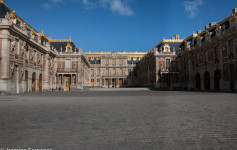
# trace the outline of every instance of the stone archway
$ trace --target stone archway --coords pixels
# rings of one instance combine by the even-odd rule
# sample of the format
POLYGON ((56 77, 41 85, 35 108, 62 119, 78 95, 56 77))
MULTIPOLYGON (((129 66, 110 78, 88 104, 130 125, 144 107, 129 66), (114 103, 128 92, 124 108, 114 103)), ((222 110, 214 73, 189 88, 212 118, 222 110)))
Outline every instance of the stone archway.
POLYGON ((38 84, 39 92, 42 92, 42 74, 40 74, 39 77, 38 84))
POLYGON ((204 74, 204 86, 206 91, 209 91, 210 89, 210 75, 208 71, 207 70, 204 74))
POLYGON ((36 92, 36 74, 35 71, 32 75, 32 92, 36 92))
POLYGON ((196 81, 196 90, 201 90, 201 80, 199 72, 198 74, 197 72, 195 77, 196 81))
POLYGON ((214 86, 215 90, 219 91, 220 89, 220 84, 221 74, 220 70, 216 70, 214 73, 214 86))

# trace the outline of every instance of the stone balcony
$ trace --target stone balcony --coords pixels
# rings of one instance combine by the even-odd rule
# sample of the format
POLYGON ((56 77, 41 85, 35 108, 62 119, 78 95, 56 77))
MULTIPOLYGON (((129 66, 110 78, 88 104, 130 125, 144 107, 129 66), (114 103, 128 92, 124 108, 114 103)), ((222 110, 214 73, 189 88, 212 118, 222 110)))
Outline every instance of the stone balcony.
POLYGON ((71 72, 69 73, 74 72, 72 73, 78 72, 78 69, 57 69, 57 72, 64 73, 71 72))

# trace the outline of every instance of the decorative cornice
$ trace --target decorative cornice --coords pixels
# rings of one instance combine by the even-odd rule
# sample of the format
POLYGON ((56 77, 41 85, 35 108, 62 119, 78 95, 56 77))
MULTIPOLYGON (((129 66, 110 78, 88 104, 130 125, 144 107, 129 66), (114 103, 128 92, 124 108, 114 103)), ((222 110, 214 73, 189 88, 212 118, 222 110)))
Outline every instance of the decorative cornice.
POLYGON ((70 39, 49 39, 50 42, 74 42, 70 39))
POLYGON ((183 41, 183 39, 177 39, 179 40, 175 39, 176 40, 170 39, 165 39, 161 41, 161 43, 164 42, 162 43, 167 42, 173 43, 177 42, 178 43, 183 41))

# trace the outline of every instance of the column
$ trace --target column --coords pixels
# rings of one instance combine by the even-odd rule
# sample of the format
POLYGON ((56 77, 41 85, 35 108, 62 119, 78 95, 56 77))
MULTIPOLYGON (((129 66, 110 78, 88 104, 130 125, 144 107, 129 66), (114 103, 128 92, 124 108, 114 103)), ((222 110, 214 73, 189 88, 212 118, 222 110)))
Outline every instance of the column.
POLYGON ((11 46, 10 47, 11 43, 8 35, 9 34, 7 30, 2 30, 2 32, 3 38, 2 36, 0 40, 1 44, 0 42, 1 46, 0 44, 2 50, 1 55, 2 55, 1 66, 1 71, 0 86, 1 84, 0 89, 0 91, 5 92, 7 93, 9 90, 9 85, 11 84, 8 84, 9 80, 9 70, 10 66, 9 61, 9 54, 11 46))
POLYGON ((193 69, 192 71, 192 59, 194 59, 190 53, 188 56, 188 72, 189 76, 188 83, 188 89, 190 90, 195 89, 194 86, 193 69))
POLYGON ((159 72, 159 66, 158 57, 156 55, 156 67, 155 65, 156 69, 156 83, 160 82, 159 81, 158 70, 159 72))
POLYGON ((119 78, 116 78, 116 88, 119 88, 119 78))
POLYGON ((49 90, 49 54, 47 53, 45 57, 46 61, 45 59, 45 66, 43 82, 44 83, 43 86, 44 91, 45 90, 49 90))
POLYGON ((62 76, 62 83, 64 89, 65 82, 65 78, 63 73, 62 76))
POLYGON ((210 73, 210 91, 214 91, 215 90, 214 83, 214 74, 211 74, 211 71, 210 73))
MULTIPOLYGON (((77 89, 83 89, 82 82, 82 68, 83 70, 82 65, 82 59, 80 56, 78 59, 78 72, 77 81, 78 79, 77 84, 77 89)), ((85 69, 84 71, 86 71, 85 69)))
POLYGON ((102 87, 105 88, 105 80, 106 79, 102 78, 102 87))
MULTIPOLYGON (((218 47, 219 53, 219 60, 218 67, 219 65, 218 69, 219 68, 221 72, 221 78, 219 82, 221 83, 219 83, 220 89, 220 91, 224 91, 225 90, 224 83, 224 75, 223 60, 222 51, 221 46, 218 47)), ((218 45, 221 45, 219 41, 218 45)))
POLYGON ((112 88, 112 78, 109 78, 109 88, 112 88))

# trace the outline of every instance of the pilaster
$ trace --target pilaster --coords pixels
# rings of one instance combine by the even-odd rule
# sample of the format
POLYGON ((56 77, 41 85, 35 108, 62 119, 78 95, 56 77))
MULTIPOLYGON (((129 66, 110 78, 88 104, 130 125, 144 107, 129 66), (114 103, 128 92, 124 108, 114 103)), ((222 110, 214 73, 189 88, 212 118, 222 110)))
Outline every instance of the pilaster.
POLYGON ((10 39, 8 34, 9 34, 7 30, 2 30, 2 35, 3 35, 0 40, 2 40, 1 51, 1 71, 0 86, 1 84, 0 89, 0 91, 4 93, 7 93, 8 92, 10 87, 9 86, 9 76, 10 58, 9 54, 10 50, 10 43, 11 45, 10 39))
POLYGON ((43 89, 45 90, 49 90, 49 55, 48 52, 45 56, 45 66, 44 75, 44 79, 43 82, 44 80, 43 89))

